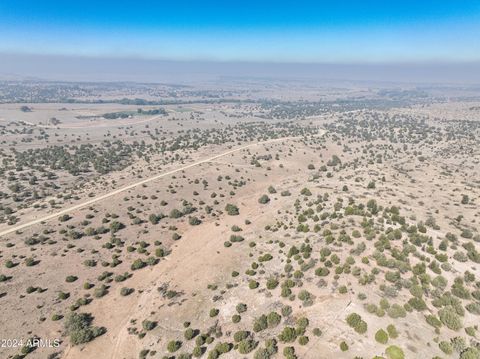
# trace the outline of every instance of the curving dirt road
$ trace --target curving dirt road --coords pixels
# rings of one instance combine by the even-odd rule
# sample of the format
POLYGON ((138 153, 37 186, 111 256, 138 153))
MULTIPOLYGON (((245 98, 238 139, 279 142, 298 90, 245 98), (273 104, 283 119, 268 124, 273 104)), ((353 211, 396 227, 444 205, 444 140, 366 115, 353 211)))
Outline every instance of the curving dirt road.
POLYGON ((116 195, 123 192, 136 187, 176 173, 220 158, 232 153, 240 151, 254 146, 289 140, 301 138, 299 137, 285 137, 281 138, 264 141, 253 143, 229 150, 217 155, 192 163, 170 171, 159 174, 112 191, 86 201, 61 210, 34 220, 21 224, 13 226, 0 232, 0 237, 7 235, 31 226, 37 224, 53 219, 57 218, 62 215, 95 203, 116 195))

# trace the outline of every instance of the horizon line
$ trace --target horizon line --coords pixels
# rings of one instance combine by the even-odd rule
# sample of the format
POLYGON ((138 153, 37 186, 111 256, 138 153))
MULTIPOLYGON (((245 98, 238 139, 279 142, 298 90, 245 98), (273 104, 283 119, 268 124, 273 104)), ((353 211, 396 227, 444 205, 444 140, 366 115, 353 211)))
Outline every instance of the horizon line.
POLYGON ((0 57, 4 56, 11 57, 15 56, 24 57, 59 58, 71 58, 89 60, 118 60, 154 62, 189 63, 207 63, 242 64, 260 64, 299 65, 331 65, 335 66, 350 65, 397 65, 457 65, 480 64, 480 57, 477 59, 441 59, 437 58, 417 60, 402 60, 398 61, 384 60, 360 60, 352 61, 348 60, 328 61, 319 60, 317 61, 307 60, 289 61, 265 59, 266 60, 254 59, 250 60, 244 59, 197 58, 193 58, 189 59, 185 58, 161 57, 133 55, 122 55, 116 56, 112 55, 90 54, 43 53, 31 52, 0 51, 0 57))

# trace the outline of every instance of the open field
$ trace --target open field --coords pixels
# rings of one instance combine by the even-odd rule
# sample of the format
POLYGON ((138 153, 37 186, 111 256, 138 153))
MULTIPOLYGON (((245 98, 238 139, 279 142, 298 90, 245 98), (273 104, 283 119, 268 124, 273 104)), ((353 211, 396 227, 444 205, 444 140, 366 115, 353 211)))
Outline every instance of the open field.
POLYGON ((188 86, 129 84, 81 84, 29 83, 2 87, 0 94, 0 266, 1 339, 16 341, 0 345, 0 358, 221 358, 286 359, 351 358, 480 358, 480 282, 480 95, 475 88, 385 88, 364 85, 331 87, 296 82, 290 84, 258 81, 253 83, 203 84, 188 86), (51 341, 50 345, 26 345, 34 338, 51 341))

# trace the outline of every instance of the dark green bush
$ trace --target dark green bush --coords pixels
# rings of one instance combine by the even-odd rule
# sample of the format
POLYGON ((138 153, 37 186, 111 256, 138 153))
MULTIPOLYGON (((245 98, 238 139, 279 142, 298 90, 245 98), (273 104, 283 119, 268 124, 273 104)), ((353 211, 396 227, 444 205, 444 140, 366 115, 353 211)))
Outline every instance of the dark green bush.
POLYGON ((182 344, 180 341, 171 340, 167 345, 167 350, 171 353, 175 352, 179 350, 182 344))
POLYGON ((227 213, 227 214, 232 216, 240 214, 239 213, 239 208, 236 206, 232 204, 227 204, 225 208, 225 210, 227 213))
POLYGON ((92 327, 93 317, 88 313, 70 313, 67 317, 65 321, 65 326, 66 334, 70 337, 70 341, 72 345, 76 345, 88 342, 92 340, 96 337, 101 335, 105 333, 106 329, 102 327, 92 327))
POLYGON ((284 343, 293 342, 296 340, 297 336, 295 329, 291 327, 284 327, 284 328, 280 334, 278 336, 279 340, 284 343))

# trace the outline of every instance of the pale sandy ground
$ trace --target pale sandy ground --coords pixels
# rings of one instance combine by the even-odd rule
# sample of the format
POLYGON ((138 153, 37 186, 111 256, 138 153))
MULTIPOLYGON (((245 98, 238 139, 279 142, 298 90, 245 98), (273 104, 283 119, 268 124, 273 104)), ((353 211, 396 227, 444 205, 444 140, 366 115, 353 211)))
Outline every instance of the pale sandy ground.
MULTIPOLYGON (((215 183, 219 174, 237 179, 241 176, 253 180, 236 191, 236 195, 219 198, 222 207, 229 202, 239 204, 240 215, 211 218, 192 228, 183 219, 177 223, 183 239, 172 244, 172 252, 158 264, 135 272, 133 277, 122 283, 113 283, 109 294, 80 309, 94 314, 96 325, 108 327, 107 333, 86 345, 70 347, 65 340, 63 358, 137 358, 142 349, 158 350, 156 357, 163 357, 168 340, 183 337, 183 321, 192 321, 192 326, 204 330, 219 320, 224 333, 241 329, 250 329, 253 318, 277 308, 280 303, 293 305, 296 315, 305 314, 311 320, 310 328, 320 327, 324 334, 318 338, 311 335, 308 346, 296 348, 298 357, 308 359, 382 355, 385 348, 374 341, 373 332, 394 322, 401 335, 395 342, 403 348, 409 358, 426 358, 442 354, 433 340, 435 335, 420 312, 409 313, 405 319, 394 321, 387 316, 380 318, 366 312, 356 294, 368 291, 368 302, 377 304, 383 294, 378 290, 382 275, 372 287, 361 287, 355 278, 342 277, 337 285, 348 284, 349 292, 343 295, 333 290, 331 281, 324 289, 317 286, 318 278, 305 282, 303 286, 317 296, 314 305, 306 308, 280 297, 278 287, 269 298, 264 292, 247 290, 247 278, 243 274, 260 251, 278 251, 268 240, 286 239, 286 231, 268 232, 263 228, 282 217, 291 218, 287 211, 293 212, 293 202, 302 188, 308 186, 315 195, 328 192, 332 198, 341 197, 347 202, 349 195, 364 202, 375 196, 382 205, 402 204, 402 209, 407 217, 414 215, 419 221, 434 215, 442 230, 427 232, 438 242, 450 231, 455 231, 451 223, 459 211, 458 204, 461 192, 469 191, 472 198, 479 198, 479 187, 468 185, 480 171, 479 162, 468 162, 469 168, 463 168, 450 159, 436 158, 432 149, 422 149, 428 160, 421 163, 412 155, 378 164, 345 170, 329 179, 324 176, 312 181, 313 171, 306 171, 307 163, 314 163, 317 169, 336 153, 345 162, 362 151, 356 147, 354 155, 343 154, 341 147, 330 138, 324 148, 313 148, 296 141, 280 141, 231 152, 220 158, 200 159, 211 147, 192 155, 192 160, 201 160, 197 165, 164 175, 141 180, 139 184, 91 203, 97 212, 94 224, 99 223, 105 212, 117 212, 124 216, 126 206, 141 207, 139 196, 156 194, 169 202, 165 212, 178 205, 181 199, 192 199, 192 188, 201 189, 201 185, 193 186, 188 180, 208 178, 210 187, 206 194, 212 191, 227 193, 231 189, 225 182, 215 183), (213 294, 206 286, 215 282, 221 289, 230 282, 232 269, 241 272, 238 287, 228 290, 217 303, 211 301, 213 294), (360 313, 369 326, 368 336, 359 336, 344 323, 346 315, 353 312, 360 313), (128 334, 128 327, 141 327, 141 321, 147 318, 158 321, 158 327, 139 340, 137 336, 128 334), (262 168, 255 168, 249 162, 252 154, 272 154, 281 150, 282 161, 266 161, 262 168), (241 226, 246 240, 229 248, 223 246, 234 224, 241 226), (170 288, 185 293, 172 304, 158 293, 157 288, 166 283, 170 288), (230 319, 239 301, 247 303, 249 308, 240 325, 232 325, 230 319), (268 205, 259 205, 257 201, 272 183, 278 190, 268 205), (135 287, 135 293, 123 298, 117 293, 122 286, 135 287), (213 307, 220 308, 220 318, 208 318, 208 310, 213 307), (339 352, 338 345, 344 339, 352 348, 346 353, 339 352), (371 179, 377 180, 377 189, 368 191, 364 185, 371 179), (459 169, 450 176, 441 175, 444 166, 459 169), (181 185, 174 196, 166 191, 169 185, 181 185), (292 192, 292 197, 280 197, 279 192, 287 188, 292 192), (250 240, 258 242, 255 251, 247 247, 250 240), (344 183, 348 184, 349 192, 345 194, 340 190, 344 183), (250 226, 243 225, 246 218, 253 220, 250 226), (378 179, 382 176, 387 177, 384 185, 378 179), (284 169, 279 168, 278 162, 286 164, 284 169), (406 170, 401 174, 393 166, 406 170), (131 202, 124 202, 122 197, 129 197, 131 202), (265 170, 268 165, 273 166, 271 171, 265 170)), ((12 249, 1 249, 4 258, 14 252, 20 256, 38 255, 42 262, 29 270, 29 276, 23 276, 24 266, 13 267, 14 284, 9 284, 8 306, 10 310, 2 315, 8 335, 24 335, 27 330, 51 337, 60 336, 62 328, 61 322, 50 322, 53 311, 65 310, 53 299, 57 290, 71 290, 73 299, 80 297, 83 292, 77 288, 86 280, 93 281, 104 269, 100 266, 86 269, 81 262, 89 257, 92 250, 100 250, 99 259, 111 257, 112 253, 100 248, 107 238, 97 241, 86 237, 76 243, 77 247, 85 249, 85 253, 64 252, 66 244, 61 242, 49 248, 41 248, 34 252, 24 245, 23 240, 44 227, 32 222, 19 237, 10 232, 7 236, 17 246, 12 249), (34 282, 43 287, 48 287, 47 296, 33 295, 21 300, 16 299, 34 282), (76 273, 80 278, 72 287, 64 283, 65 275, 76 273), (43 324, 38 321, 38 311, 48 319, 43 324), (53 258, 53 251, 60 255, 53 258)), ((118 235, 129 244, 144 239, 150 243, 167 235, 169 231, 148 225, 129 226, 118 235)), ((451 279, 467 270, 479 273, 478 264, 455 262, 455 272, 444 274, 451 279)), ((478 208, 474 205, 462 209, 465 223, 478 227, 478 208)), ((282 272, 285 263, 275 260, 270 263, 262 279, 275 272, 282 272)), ((81 204, 70 209, 77 224, 89 210, 81 204)), ((126 261, 113 271, 117 274, 128 270, 135 253, 121 258, 126 261)), ((63 226, 55 219, 60 213, 55 211, 48 225, 58 228, 63 226)), ((467 313, 464 326, 476 325, 475 317, 467 313)), ((314 244, 323 245, 319 234, 308 233, 314 244)), ((305 235, 299 234, 288 239, 289 243, 301 243, 305 235)), ((144 214, 159 208, 145 200, 144 214)), ((232 351, 221 358, 244 358, 238 352, 232 351)), ((44 358, 47 352, 38 350, 27 357, 44 358)), ((28 221, 34 215, 26 210, 21 221, 28 221)), ((339 247, 337 254, 343 260, 349 255, 339 247)), ((402 293, 394 302, 406 301, 410 296, 402 293)), ((360 219, 356 223, 345 225, 349 231, 358 227, 360 219)), ((135 180, 127 174, 122 184, 135 180)), ((449 337, 457 334, 442 328, 449 337)), ((211 201, 203 192, 199 199, 211 201)), ((192 349, 192 342, 181 349, 192 349)), ((129 224, 129 220, 122 216, 121 220, 129 224)))

